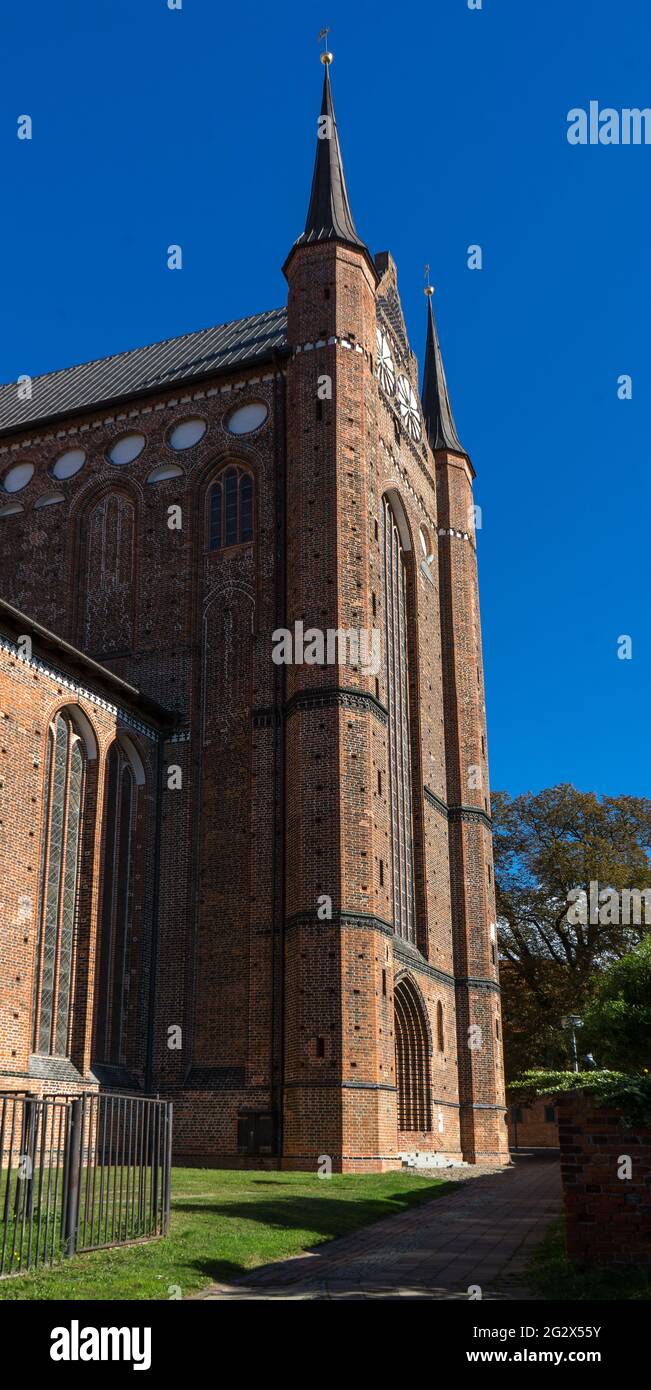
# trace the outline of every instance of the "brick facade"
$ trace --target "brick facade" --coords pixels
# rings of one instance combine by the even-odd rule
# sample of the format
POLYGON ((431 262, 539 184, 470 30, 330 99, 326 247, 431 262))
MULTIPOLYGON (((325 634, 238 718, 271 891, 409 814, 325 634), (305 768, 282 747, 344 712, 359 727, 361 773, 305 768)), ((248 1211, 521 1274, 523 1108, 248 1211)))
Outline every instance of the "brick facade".
POLYGON ((509 1143, 510 1148, 558 1148, 559 1142, 557 1113, 555 1100, 548 1098, 544 1098, 525 1103, 518 1100, 509 1103, 507 1114, 509 1143))
POLYGON ((625 1124, 617 1112, 596 1105, 589 1095, 575 1093, 558 1097, 561 1162, 569 1259, 581 1263, 600 1265, 650 1264, 651 1260, 651 1130, 625 1124))
POLYGON ((0 1089, 41 1092, 95 1089, 102 1078, 144 1087, 147 1073, 147 1030, 141 1026, 149 1011, 152 911, 151 885, 156 875, 155 795, 158 748, 164 738, 165 716, 151 701, 133 699, 135 692, 58 644, 4 609, 0 618, 0 974, 0 1089), (82 829, 69 1041, 67 1056, 36 1056, 34 1045, 34 1004, 45 793, 47 732, 58 711, 75 708, 88 758, 82 829), (93 1035, 97 990, 96 973, 102 874, 105 777, 108 750, 116 738, 126 741, 143 774, 137 795, 130 933, 126 951, 125 1034, 129 1058, 129 1077, 94 1074, 93 1035), (30 657, 24 656, 24 637, 31 641, 30 657))
POLYGON ((79 706, 98 744, 86 822, 75 941, 84 1000, 75 1004, 71 1061, 83 1083, 93 1077, 94 971, 102 898, 103 776, 110 740, 132 725, 145 774, 139 797, 126 1051, 118 1081, 174 1095, 177 1159, 313 1167, 321 1154, 346 1171, 396 1167, 401 1150, 420 1149, 497 1164, 508 1160, 497 961, 491 926, 495 913, 471 464, 466 456, 411 438, 377 372, 377 329, 385 331, 398 367, 418 397, 418 366, 407 339, 392 258, 334 240, 294 246, 288 260, 287 342, 262 367, 246 365, 7 434, 0 442, 0 481, 18 461, 35 467, 17 510, 0 517, 0 594, 75 649, 53 647, 47 660, 64 676, 88 656, 105 668, 85 669, 81 696, 15 653, 20 623, 5 621, 2 700, 6 740, 0 1085, 36 1089, 49 1067, 30 1051, 40 837, 44 820, 41 768, 47 727, 59 702, 79 706), (354 663, 278 665, 271 660, 274 630, 385 629, 381 510, 386 496, 399 520, 406 571, 415 941, 404 940, 394 931, 388 757, 389 721, 386 650, 377 675, 354 663), (406 980, 427 1040, 430 1128, 398 1131, 394 988, 406 980), (253 540, 212 549, 209 544, 211 487, 231 463, 253 479, 253 540), (56 487, 64 501, 35 506, 53 488, 52 463, 71 447, 85 450, 84 467, 56 487), (202 440, 180 453, 170 448, 170 428, 191 416, 206 422, 202 440), (244 436, 228 432, 231 412, 246 403, 263 403, 266 419, 244 436), (107 452, 118 437, 137 430, 145 446, 133 463, 116 467, 107 452), (20 897, 32 899, 30 927, 17 928, 20 897), (152 470, 169 463, 182 471, 152 484, 152 470), (111 688, 111 673, 131 688, 111 688))

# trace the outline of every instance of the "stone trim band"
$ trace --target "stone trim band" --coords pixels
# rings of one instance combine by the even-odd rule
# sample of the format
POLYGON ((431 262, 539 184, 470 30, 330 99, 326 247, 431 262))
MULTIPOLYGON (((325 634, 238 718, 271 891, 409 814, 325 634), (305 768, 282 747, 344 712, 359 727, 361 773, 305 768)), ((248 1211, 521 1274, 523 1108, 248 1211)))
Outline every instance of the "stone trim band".
POLYGON ((302 690, 296 693, 285 705, 285 715, 288 719, 297 710, 311 710, 337 706, 352 709, 356 708, 371 714, 384 724, 388 723, 388 710, 369 692, 342 687, 325 687, 302 690))
POLYGON ((491 990, 500 994, 500 986, 494 979, 478 977, 462 977, 458 978, 432 965, 406 944, 397 936, 391 923, 370 914, 352 914, 344 912, 334 911, 332 917, 323 920, 316 917, 314 913, 300 912, 287 919, 286 930, 304 926, 321 927, 335 926, 339 928, 371 930, 394 939, 394 956, 402 965, 422 973, 444 985, 458 988, 472 986, 491 990))
POLYGON ((425 785, 424 792, 426 801, 445 818, 454 823, 463 822, 484 824, 492 833, 492 821, 489 815, 478 807, 461 804, 457 805, 448 805, 425 785))

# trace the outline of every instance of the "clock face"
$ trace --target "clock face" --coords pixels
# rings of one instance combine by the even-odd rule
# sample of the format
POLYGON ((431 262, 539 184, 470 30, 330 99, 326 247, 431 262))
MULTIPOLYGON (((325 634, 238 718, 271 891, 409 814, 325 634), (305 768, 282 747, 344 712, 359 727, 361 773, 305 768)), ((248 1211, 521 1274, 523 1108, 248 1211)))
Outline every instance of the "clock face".
POLYGON ((392 395, 395 389, 396 379, 395 368, 387 336, 378 328, 377 333, 377 376, 381 386, 386 393, 392 395))
POLYGON ((417 398, 409 381, 405 375, 401 375, 398 379, 397 386, 397 400, 401 423, 413 441, 419 442, 422 434, 420 414, 417 398))

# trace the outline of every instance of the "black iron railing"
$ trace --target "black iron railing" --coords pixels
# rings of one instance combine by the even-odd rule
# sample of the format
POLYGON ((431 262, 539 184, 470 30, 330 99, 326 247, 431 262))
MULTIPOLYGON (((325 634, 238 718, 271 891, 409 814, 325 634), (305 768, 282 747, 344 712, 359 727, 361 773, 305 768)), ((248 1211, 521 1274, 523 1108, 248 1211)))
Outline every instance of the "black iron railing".
POLYGON ((86 1093, 76 1096, 49 1095, 41 1098, 22 1092, 0 1093, 0 1277, 53 1263, 79 1252, 165 1235, 169 1224, 172 1116, 172 1103, 138 1096, 86 1093))

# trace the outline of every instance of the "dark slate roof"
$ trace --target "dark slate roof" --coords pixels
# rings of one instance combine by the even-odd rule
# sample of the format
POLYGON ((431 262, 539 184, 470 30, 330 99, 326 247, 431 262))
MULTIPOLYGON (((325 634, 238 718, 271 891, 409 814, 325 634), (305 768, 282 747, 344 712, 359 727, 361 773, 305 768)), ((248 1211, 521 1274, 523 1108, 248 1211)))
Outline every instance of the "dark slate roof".
POLYGON ((166 709, 105 666, 95 660, 0 597, 0 632, 14 641, 26 634, 30 636, 36 653, 61 662, 64 670, 87 681, 90 687, 106 690, 111 698, 122 701, 131 707, 135 707, 158 723, 169 726, 173 718, 166 709))
POLYGON ((426 353, 421 398, 429 442, 433 451, 445 449, 464 454, 466 453, 459 440, 452 412, 432 303, 432 296, 428 295, 426 353))
POLYGON ((310 201, 304 232, 298 239, 296 245, 329 240, 336 240, 368 250, 357 234, 351 210, 347 191, 329 76, 329 64, 325 68, 321 113, 321 117, 327 117, 331 123, 331 138, 317 138, 316 153, 310 201))
POLYGON ((18 400, 16 382, 0 386, 0 433, 130 398, 240 367, 261 363, 287 347, 287 312, 281 308, 68 368, 33 378, 32 400, 18 400))

